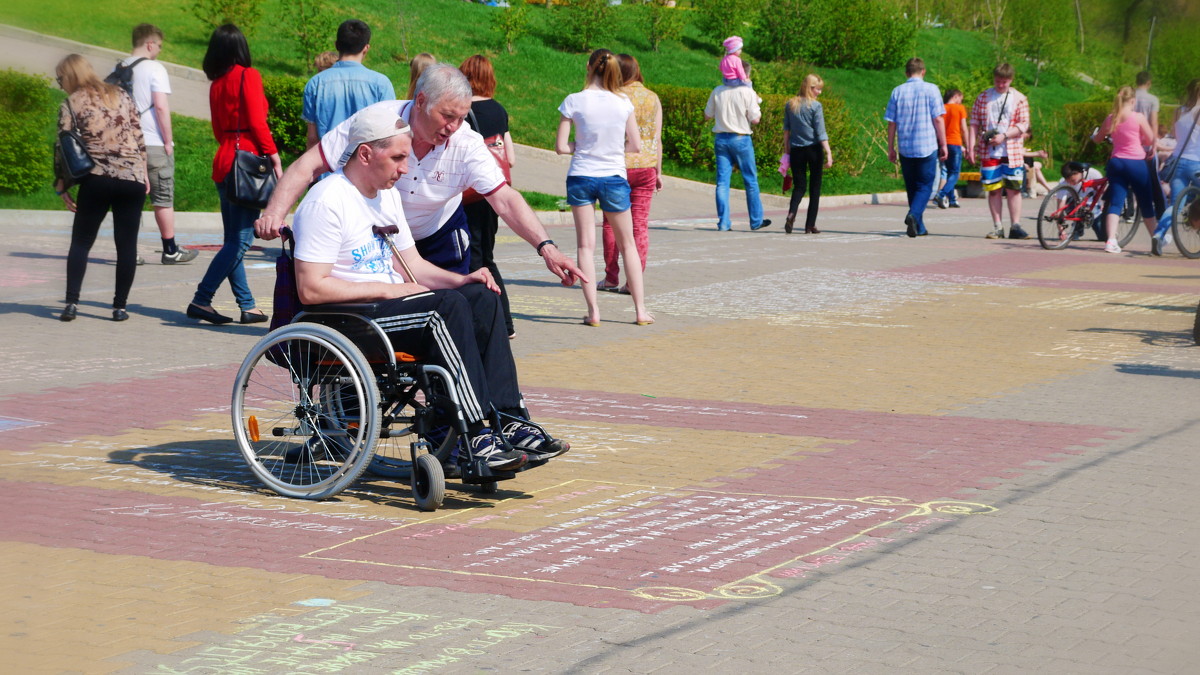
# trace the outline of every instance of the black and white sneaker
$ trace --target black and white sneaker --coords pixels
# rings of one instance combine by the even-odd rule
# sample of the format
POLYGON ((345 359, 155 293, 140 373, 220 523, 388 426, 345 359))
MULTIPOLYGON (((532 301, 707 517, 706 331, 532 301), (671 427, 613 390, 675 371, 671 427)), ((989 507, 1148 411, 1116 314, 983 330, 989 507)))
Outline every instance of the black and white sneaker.
POLYGON ((504 426, 502 432, 505 438, 513 448, 524 451, 529 454, 531 460, 548 459, 565 454, 570 448, 570 444, 562 439, 549 439, 538 427, 518 421, 508 423, 504 426))
POLYGON ((489 468, 496 470, 516 470, 525 464, 528 459, 525 452, 518 450, 504 450, 502 442, 489 429, 469 440, 468 447, 472 458, 484 460, 489 468))

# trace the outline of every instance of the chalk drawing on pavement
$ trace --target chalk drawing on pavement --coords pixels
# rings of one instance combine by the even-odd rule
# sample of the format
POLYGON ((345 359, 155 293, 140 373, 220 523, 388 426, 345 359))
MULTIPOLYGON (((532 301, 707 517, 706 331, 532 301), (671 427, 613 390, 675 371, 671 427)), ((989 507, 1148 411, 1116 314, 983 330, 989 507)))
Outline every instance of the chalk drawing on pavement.
POLYGON ((773 578, 788 578, 780 572, 819 557, 884 533, 894 537, 908 520, 934 515, 961 516, 994 512, 994 506, 952 500, 916 503, 899 496, 869 496, 850 499, 723 492, 588 480, 573 480, 515 499, 501 500, 486 514, 456 512, 358 537, 308 553, 303 557, 348 564, 404 569, 421 576, 452 575, 455 589, 484 590, 517 581, 539 586, 539 597, 580 604, 608 602, 599 598, 615 594, 652 601, 689 602, 761 598, 781 592, 773 578))

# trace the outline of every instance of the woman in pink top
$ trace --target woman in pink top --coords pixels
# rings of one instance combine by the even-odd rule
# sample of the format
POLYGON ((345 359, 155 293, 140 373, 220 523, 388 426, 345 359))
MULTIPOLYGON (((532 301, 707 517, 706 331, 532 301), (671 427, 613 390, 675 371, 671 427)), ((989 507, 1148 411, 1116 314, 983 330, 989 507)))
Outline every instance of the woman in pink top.
POLYGON ((1108 205, 1105 212, 1105 225, 1107 236, 1105 251, 1118 254, 1121 250, 1117 242, 1118 219, 1130 190, 1134 193, 1148 230, 1153 237, 1157 221, 1155 216, 1153 191, 1156 177, 1151 175, 1146 160, 1145 146, 1152 145, 1155 139, 1154 134, 1145 116, 1141 113, 1134 111, 1135 93, 1131 87, 1125 86, 1118 91, 1111 114, 1104 121, 1093 140, 1111 136, 1113 147, 1111 156, 1106 166, 1106 174, 1109 180, 1108 195, 1108 205))

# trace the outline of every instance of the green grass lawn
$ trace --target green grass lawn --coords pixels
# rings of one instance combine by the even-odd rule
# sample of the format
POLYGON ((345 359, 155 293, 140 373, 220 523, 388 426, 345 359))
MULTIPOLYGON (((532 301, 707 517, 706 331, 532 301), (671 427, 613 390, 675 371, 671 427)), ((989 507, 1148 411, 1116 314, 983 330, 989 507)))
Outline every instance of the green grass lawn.
MULTIPOLYGON (((504 52, 490 26, 499 9, 457 0, 408 0, 403 3, 353 0, 336 3, 338 21, 355 16, 368 22, 375 31, 367 65, 390 76, 400 97, 406 95, 409 57, 426 50, 445 62, 458 63, 473 53, 486 53, 494 60, 499 84, 496 98, 508 108, 514 141, 550 149, 563 97, 582 88, 587 55, 567 53, 554 47, 553 12, 532 6, 531 34, 516 42, 517 54, 504 52)), ((167 33, 162 59, 198 68, 211 32, 188 12, 188 3, 165 3, 147 0, 92 0, 83 12, 76 0, 10 0, 0 11, 0 21, 88 43, 128 50, 130 26, 143 21, 157 24, 167 33)), ((902 189, 900 179, 883 154, 883 113, 890 90, 905 79, 901 67, 883 71, 813 67, 827 82, 826 94, 846 101, 856 132, 856 145, 880 147, 850 172, 826 177, 826 194, 848 194, 902 189)), ((664 44, 659 52, 652 51, 639 29, 624 19, 605 43, 615 51, 636 54, 651 88, 656 82, 707 89, 717 83, 718 50, 690 26, 680 43, 664 44)), ((984 34, 948 29, 924 29, 919 32, 917 53, 926 60, 931 82, 965 89, 970 97, 989 82, 995 53, 984 34)), ((299 53, 275 19, 291 7, 283 0, 264 0, 263 22, 249 37, 255 66, 270 74, 308 76, 299 53)), ((1065 103, 1087 99, 1091 89, 1079 82, 1063 82, 1051 75, 1043 76, 1036 89, 1025 82, 1029 64, 1018 64, 1018 84, 1031 98, 1035 130, 1042 145, 1056 146, 1058 110, 1065 103)), ((204 171, 180 166, 180 209, 215 207, 215 196, 204 171)), ((711 173, 667 161, 667 174, 712 182, 711 173)), ((211 146, 206 127, 189 136, 190 148, 211 146)), ((780 192, 780 176, 773 172, 762 176, 763 191, 780 192)), ((797 82, 810 68, 797 65, 794 78, 797 82)))

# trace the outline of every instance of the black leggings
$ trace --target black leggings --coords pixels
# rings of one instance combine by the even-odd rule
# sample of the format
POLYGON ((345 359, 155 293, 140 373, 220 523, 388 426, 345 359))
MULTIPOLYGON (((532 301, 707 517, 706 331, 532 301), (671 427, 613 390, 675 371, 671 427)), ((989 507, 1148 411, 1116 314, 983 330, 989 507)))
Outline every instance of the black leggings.
POLYGON ((507 293, 502 276, 494 259, 494 251, 499 222, 498 216, 486 199, 470 204, 463 204, 470 231, 470 271, 474 271, 482 267, 487 267, 501 290, 500 299, 508 335, 515 332, 507 293))
POLYGON ((797 212, 798 207, 806 192, 806 185, 810 202, 807 208, 806 229, 811 229, 815 227, 821 192, 824 158, 823 147, 820 143, 801 147, 792 146, 789 150, 790 163, 794 178, 788 213, 793 214, 797 212))
POLYGON ((94 244, 104 217, 112 209, 115 246, 117 255, 115 292, 113 302, 113 308, 125 308, 136 270, 137 258, 137 242, 141 213, 146 197, 145 184, 101 175, 89 175, 80 182, 67 265, 67 279, 66 302, 78 304, 90 251, 94 244))

